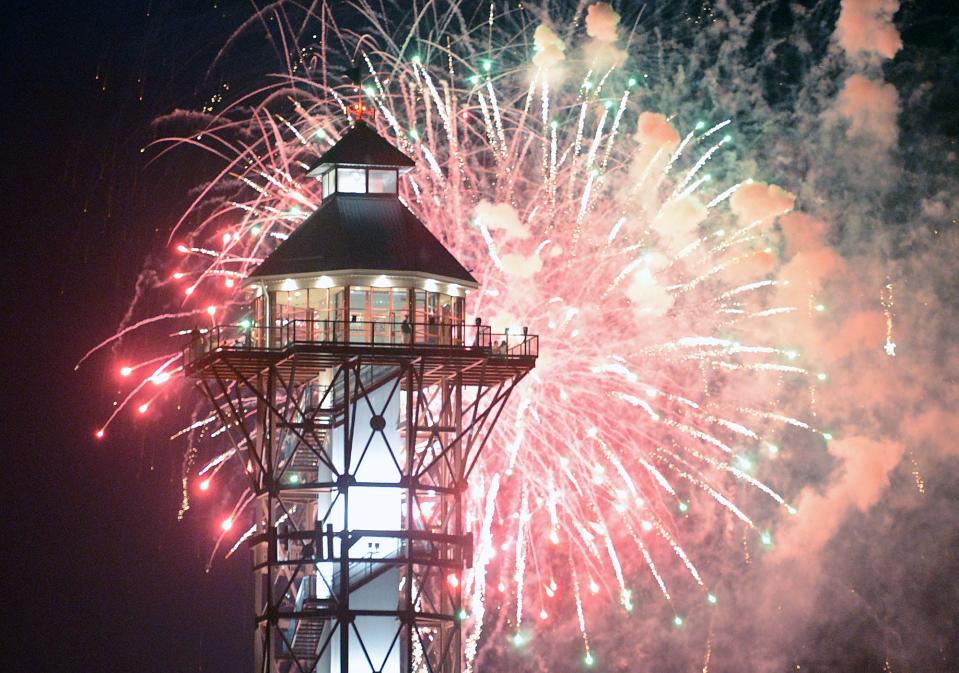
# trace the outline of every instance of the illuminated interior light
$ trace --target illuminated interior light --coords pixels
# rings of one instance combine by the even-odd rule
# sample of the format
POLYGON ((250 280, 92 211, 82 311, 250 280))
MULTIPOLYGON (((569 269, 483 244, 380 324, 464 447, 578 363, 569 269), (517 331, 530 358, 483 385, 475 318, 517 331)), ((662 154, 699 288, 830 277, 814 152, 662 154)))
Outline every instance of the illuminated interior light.
POLYGON ((232 278, 228 277, 225 280, 225 286, 228 288, 233 288, 235 284, 234 280, 232 278))
POLYGON ((460 582, 458 577, 456 573, 452 573, 448 575, 447 580, 450 586, 455 588, 459 586, 460 582))
POLYGON ((431 279, 427 279, 424 284, 424 288, 429 291, 434 291, 432 292, 438 291, 438 284, 435 280, 431 279))
POLYGON ((98 439, 102 439, 104 437, 105 431, 102 429, 100 429, 96 431, 95 435, 98 439))
POLYGON ((282 284, 280 289, 283 291, 294 291, 298 289, 297 283, 292 279, 285 279, 282 284))
POLYGON ((177 251, 184 254, 189 252, 189 248, 186 246, 182 244, 181 244, 177 246, 177 251))
POLYGON ((143 414, 147 412, 149 408, 149 403, 144 403, 138 406, 138 413, 143 414))
POLYGON ((200 490, 205 491, 209 490, 210 484, 210 479, 208 478, 200 482, 199 486, 200 490))
POLYGON ((130 376, 133 370, 131 366, 125 366, 120 369, 120 375, 126 377, 130 376))
POLYGON ((206 310, 206 311, 211 317, 215 315, 216 311, 216 307, 214 306, 209 306, 206 310))
POLYGON ((176 272, 173 274, 173 278, 178 280, 183 278, 185 274, 182 272, 176 272))
POLYGON ((319 277, 316 282, 315 285, 316 288, 330 288, 334 287, 334 283, 332 278, 328 276, 324 275, 319 277))
POLYGON ((232 518, 228 517, 221 522, 221 529, 225 531, 229 531, 233 526, 233 522, 232 518))
POLYGON ((374 279, 372 285, 375 287, 390 287, 391 285, 390 281, 386 275, 380 275, 374 279))

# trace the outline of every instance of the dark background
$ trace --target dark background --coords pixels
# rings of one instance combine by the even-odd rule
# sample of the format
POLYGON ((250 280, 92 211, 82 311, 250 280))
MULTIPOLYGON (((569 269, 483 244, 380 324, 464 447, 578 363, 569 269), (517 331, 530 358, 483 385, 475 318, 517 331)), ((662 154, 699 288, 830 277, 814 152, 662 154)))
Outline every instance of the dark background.
POLYGON ((200 504, 178 523, 182 446, 165 441, 171 430, 160 419, 133 424, 126 413, 103 442, 92 435, 118 397, 114 357, 107 351, 75 373, 74 366, 85 351, 114 332, 129 303, 144 259, 166 249, 166 234, 205 168, 192 162, 160 162, 149 167, 139 150, 155 135, 150 120, 177 107, 197 108, 222 82, 205 75, 217 49, 251 9, 248 3, 224 4, 111 0, 107 2, 4 3, 2 53, 2 163, 4 284, 3 480, 4 564, 5 659, 12 654, 19 662, 0 666, 4 671, 244 671, 252 665, 252 635, 247 554, 242 552, 205 572, 217 520, 200 504))
MULTIPOLYGON (((20 2, 3 4, 3 38, 0 42, 3 219, 0 237, 4 260, 3 441, 3 603, 7 636, 16 646, 2 650, 19 661, 1 666, 8 671, 248 671, 251 665, 252 636, 247 553, 216 560, 211 573, 206 571, 219 509, 228 500, 198 499, 183 521, 177 521, 183 446, 164 441, 176 427, 159 418, 136 423, 121 418, 103 442, 92 437, 121 390, 109 350, 76 372, 73 366, 90 347, 112 334, 127 308, 145 259, 165 253, 167 232, 187 204, 191 188, 209 174, 197 160, 148 162, 141 150, 154 136, 153 119, 176 108, 195 109, 222 87, 225 77, 263 69, 243 67, 272 54, 270 45, 253 41, 232 52, 230 67, 208 72, 221 44, 252 10, 246 2, 113 1, 100 3, 20 2)), ((903 3, 905 43, 955 51, 943 20, 955 35, 955 10, 947 2, 903 3)), ((953 68, 935 74, 936 59, 911 63, 925 79, 938 79, 944 93, 928 116, 936 125, 954 124, 959 95, 953 68)), ((832 671, 862 670, 846 653, 849 643, 823 632, 814 637, 836 656, 832 671)), ((956 606, 938 606, 936 613, 953 620, 956 606)), ((955 138, 955 126, 943 132, 955 138)))

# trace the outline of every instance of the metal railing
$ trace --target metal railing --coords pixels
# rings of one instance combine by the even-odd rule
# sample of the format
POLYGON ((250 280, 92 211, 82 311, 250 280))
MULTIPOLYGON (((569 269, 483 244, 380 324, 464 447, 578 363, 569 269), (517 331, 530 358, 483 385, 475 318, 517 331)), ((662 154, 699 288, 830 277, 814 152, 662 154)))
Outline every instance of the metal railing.
POLYGON ((441 322, 411 323, 407 321, 384 320, 363 321, 351 320, 345 321, 292 319, 279 321, 275 326, 258 325, 246 323, 215 326, 191 332, 189 344, 184 348, 184 363, 189 364, 214 351, 283 350, 296 345, 321 344, 402 350, 439 349, 462 350, 478 350, 494 357, 538 357, 538 336, 528 334, 525 330, 520 334, 512 334, 507 330, 501 333, 493 333, 489 325, 441 322))

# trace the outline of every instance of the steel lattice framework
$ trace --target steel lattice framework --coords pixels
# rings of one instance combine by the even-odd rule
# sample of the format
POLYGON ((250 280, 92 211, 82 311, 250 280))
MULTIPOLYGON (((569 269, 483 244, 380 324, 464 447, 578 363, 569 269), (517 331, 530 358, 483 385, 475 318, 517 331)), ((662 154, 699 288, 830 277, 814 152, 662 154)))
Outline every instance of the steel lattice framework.
POLYGON ((481 346, 413 344, 293 343, 274 349, 209 343, 187 354, 187 371, 214 406, 234 446, 246 462, 255 494, 255 533, 250 539, 256 583, 256 670, 260 673, 389 673, 457 673, 461 667, 462 571, 472 558, 472 536, 464 529, 463 498, 468 478, 512 390, 536 363, 536 337, 529 337, 507 353, 481 346))

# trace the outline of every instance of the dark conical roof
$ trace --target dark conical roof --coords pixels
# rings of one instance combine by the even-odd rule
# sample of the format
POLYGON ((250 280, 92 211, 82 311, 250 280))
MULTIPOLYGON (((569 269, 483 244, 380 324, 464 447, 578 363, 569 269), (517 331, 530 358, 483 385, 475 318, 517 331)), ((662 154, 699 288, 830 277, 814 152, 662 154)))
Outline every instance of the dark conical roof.
POLYGON ((415 165, 414 161, 377 133, 371 126, 360 120, 312 165, 309 172, 313 173, 320 165, 329 164, 361 165, 406 168, 410 168, 415 165))
POLYGON ((453 279, 471 287, 477 287, 476 280, 408 209, 394 195, 351 195, 339 193, 330 197, 308 218, 250 275, 250 279, 343 271, 414 272, 453 279))

